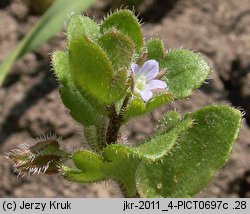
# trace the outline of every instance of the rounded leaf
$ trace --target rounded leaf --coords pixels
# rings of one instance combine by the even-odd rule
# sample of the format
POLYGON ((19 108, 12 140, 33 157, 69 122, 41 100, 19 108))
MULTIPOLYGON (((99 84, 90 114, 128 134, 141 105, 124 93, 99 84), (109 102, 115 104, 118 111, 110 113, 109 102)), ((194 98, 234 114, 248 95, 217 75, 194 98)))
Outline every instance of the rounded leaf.
POLYGON ((194 126, 186 131, 188 132, 182 137, 178 141, 161 162, 157 163, 141 163, 137 171, 137 188, 141 197, 177 197, 190 197, 197 193, 206 186, 215 173, 228 159, 235 141, 238 135, 241 124, 241 114, 238 110, 225 106, 208 106, 189 115, 194 119, 194 126))
POLYGON ((118 84, 114 84, 115 80, 113 78, 114 73, 112 65, 107 56, 100 46, 90 40, 86 37, 79 37, 72 40, 70 44, 69 52, 70 66, 70 70, 73 81, 80 92, 91 94, 93 96, 98 100, 103 103, 110 103, 119 100, 124 94, 124 85, 118 84))
POLYGON ((169 92, 173 95, 175 99, 182 99, 187 97, 191 95, 194 90, 198 89, 201 85, 207 78, 211 72, 211 68, 203 57, 199 54, 194 53, 188 50, 182 49, 175 49, 177 50, 172 50, 168 52, 163 62, 163 67, 167 68, 167 74, 165 75, 165 79, 169 88, 169 92))
POLYGON ((132 57, 134 53, 135 46, 131 38, 122 33, 121 33, 117 31, 112 31, 105 34, 99 38, 98 42, 108 56, 115 70, 117 70, 121 68, 122 67, 129 67, 131 63, 132 57))
POLYGON ((120 10, 112 14, 102 23, 101 28, 100 28, 102 33, 112 28, 114 28, 120 31, 128 36, 132 39, 135 44, 137 52, 141 52, 140 51, 143 45, 143 39, 142 34, 141 27, 137 19, 133 13, 129 10, 120 10))

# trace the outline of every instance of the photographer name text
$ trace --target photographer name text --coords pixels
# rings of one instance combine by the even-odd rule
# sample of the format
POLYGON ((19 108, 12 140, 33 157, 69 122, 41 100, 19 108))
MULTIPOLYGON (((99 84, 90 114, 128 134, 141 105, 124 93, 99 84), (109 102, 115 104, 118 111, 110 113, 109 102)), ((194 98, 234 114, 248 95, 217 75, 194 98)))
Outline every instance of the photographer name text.
POLYGON ((54 200, 52 200, 48 202, 27 202, 24 200, 20 202, 12 201, 4 201, 2 204, 2 208, 4 211, 8 211, 25 210, 37 210, 41 211, 54 210, 71 210, 71 203, 68 201, 63 202, 59 202, 54 200))

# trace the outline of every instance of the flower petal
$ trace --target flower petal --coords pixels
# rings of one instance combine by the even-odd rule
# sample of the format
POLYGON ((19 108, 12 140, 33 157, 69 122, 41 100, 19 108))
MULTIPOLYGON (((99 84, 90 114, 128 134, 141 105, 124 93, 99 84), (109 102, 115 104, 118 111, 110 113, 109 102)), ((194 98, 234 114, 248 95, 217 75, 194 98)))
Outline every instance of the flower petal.
POLYGON ((167 85, 164 81, 155 79, 153 80, 152 80, 146 84, 146 88, 147 90, 162 89, 167 89, 167 85))
POLYGON ((141 91, 137 89, 136 91, 141 95, 142 99, 146 102, 151 98, 152 98, 153 94, 150 90, 145 90, 141 91))
POLYGON ((157 75, 159 72, 159 63, 155 60, 149 60, 145 62, 141 69, 142 72, 141 73, 146 77, 147 81, 153 80, 157 75))
POLYGON ((132 63, 131 66, 132 71, 134 75, 138 74, 140 71, 140 66, 138 64, 132 63))

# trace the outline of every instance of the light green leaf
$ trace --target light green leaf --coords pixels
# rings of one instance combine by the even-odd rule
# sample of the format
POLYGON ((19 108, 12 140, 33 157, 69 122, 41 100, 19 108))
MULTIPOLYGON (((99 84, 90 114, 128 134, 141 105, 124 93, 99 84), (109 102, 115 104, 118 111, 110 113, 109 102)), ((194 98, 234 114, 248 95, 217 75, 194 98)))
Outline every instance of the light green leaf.
POLYGON ((194 119, 194 124, 193 128, 187 130, 187 134, 180 138, 174 146, 161 162, 157 163, 141 163, 137 171, 137 176, 136 181, 138 191, 141 197, 190 197, 202 190, 208 183, 214 175, 216 171, 227 161, 231 152, 234 143, 237 138, 241 124, 241 114, 238 110, 225 106, 208 106, 189 115, 194 119))
POLYGON ((103 160, 102 157, 92 152, 88 151, 78 151, 73 154, 72 159, 77 169, 73 169, 65 166, 63 168, 66 178, 71 181, 78 182, 82 182, 86 183, 87 182, 91 182, 103 180, 105 176, 102 171, 101 168, 103 164, 103 160))
POLYGON ((164 94, 159 94, 159 95, 152 98, 147 102, 145 102, 141 99, 140 98, 136 98, 132 99, 125 110, 124 116, 125 120, 126 121, 127 121, 131 118, 140 116, 155 109, 172 101, 173 99, 172 95, 168 93, 162 93, 164 94))
POLYGON ((174 111, 170 110, 172 111, 170 111, 163 115, 163 116, 160 120, 158 126, 157 133, 167 132, 169 130, 174 126, 176 125, 180 122, 182 118, 180 114, 178 112, 174 111))
POLYGON ((163 93, 156 96, 150 99, 146 104, 145 112, 149 112, 155 109, 172 101, 173 99, 172 95, 167 92, 168 93, 163 93))
POLYGON ((94 40, 92 41, 97 41, 101 34, 100 33, 100 28, 98 24, 90 18, 79 14, 75 14, 71 16, 69 21, 67 25, 67 33, 66 31, 68 46, 69 46, 72 39, 81 36, 85 36, 88 38, 94 40))
POLYGON ((160 67, 161 69, 163 65, 162 61, 164 60, 165 54, 164 44, 162 40, 158 39, 152 39, 147 42, 147 47, 148 59, 153 59, 159 62, 160 67))
POLYGON ((172 50, 168 52, 163 63, 163 67, 167 69, 167 74, 165 75, 165 79, 167 83, 169 88, 169 92, 174 96, 174 99, 182 99, 187 97, 191 95, 194 90, 199 88, 209 75, 211 71, 210 67, 204 58, 200 55, 184 49, 175 49, 177 50, 172 50))
POLYGON ((133 43, 132 39, 124 34, 117 31, 110 31, 99 38, 98 42, 103 49, 106 53, 112 63, 114 69, 117 70, 121 68, 122 67, 126 67, 130 66, 135 47, 134 43, 133 43))
POLYGON ((66 178, 69 180, 81 182, 86 182, 90 181, 89 178, 92 178, 92 181, 96 181, 109 179, 113 179, 123 184, 126 189, 127 196, 131 197, 135 197, 136 191, 135 174, 138 166, 142 160, 149 162, 160 160, 163 156, 167 154, 174 145, 179 137, 187 130, 192 126, 193 122, 191 118, 186 118, 168 132, 158 136, 156 136, 148 140, 141 145, 137 147, 132 147, 116 144, 107 146, 104 150, 102 156, 95 155, 91 152, 86 151, 78 152, 73 155, 73 159, 75 166, 79 169, 66 169, 65 172, 66 178), (75 158, 75 154, 82 157, 75 158), (88 159, 92 156, 91 160, 88 159))
POLYGON ((82 36, 72 40, 70 44, 69 50, 70 70, 73 81, 80 92, 90 94, 98 100, 103 103, 109 103, 114 102, 120 99, 124 96, 125 92, 125 81, 124 74, 119 74, 115 77, 112 65, 104 51, 98 45, 87 38, 87 37, 82 36))
POLYGON ((78 122, 86 126, 95 125, 99 123, 101 119, 101 117, 95 109, 88 101, 76 88, 74 84, 71 79, 69 67, 69 59, 67 53, 60 51, 55 51, 52 57, 52 63, 55 75, 61 84, 60 91, 61 98, 64 104, 70 111, 71 116, 78 122))
POLYGON ((124 119, 125 117, 125 122, 129 120, 131 118, 139 116, 145 113, 144 111, 145 107, 145 103, 142 99, 138 98, 135 98, 131 99, 129 103, 128 104, 128 105, 125 110, 124 119))
POLYGON ((79 12, 85 10, 95 1, 93 0, 84 0, 86 1, 78 0, 71 1, 67 0, 57 0, 47 11, 42 17, 31 31, 27 35, 18 45, 14 51, 10 54, 0 66, 0 86, 1 86, 5 78, 12 66, 15 61, 26 53, 32 50, 42 43, 46 41, 61 29, 64 25, 64 21, 67 17, 72 11, 79 12))
POLYGON ((143 45, 143 39, 142 34, 141 27, 137 19, 131 10, 119 10, 111 15, 105 20, 101 26, 101 32, 104 33, 108 30, 112 28, 116 29, 120 31, 128 36, 134 41, 136 48, 137 52, 140 52, 143 45))
POLYGON ((52 65, 54 73, 55 74, 57 79, 63 86, 67 85, 69 78, 70 80, 69 74, 70 76, 69 69, 69 61, 67 53, 66 53, 62 51, 55 51, 52 56, 52 65))

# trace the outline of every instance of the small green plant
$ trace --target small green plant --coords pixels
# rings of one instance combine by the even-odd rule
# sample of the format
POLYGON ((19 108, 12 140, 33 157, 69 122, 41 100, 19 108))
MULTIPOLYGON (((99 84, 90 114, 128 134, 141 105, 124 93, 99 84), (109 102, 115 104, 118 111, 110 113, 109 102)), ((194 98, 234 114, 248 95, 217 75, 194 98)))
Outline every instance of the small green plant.
POLYGON ((184 49, 174 49, 165 51, 163 43, 160 39, 154 39, 144 42, 140 24, 132 12, 128 10, 119 10, 109 16, 100 24, 87 17, 80 15, 73 15, 68 22, 66 35, 68 47, 66 51, 57 51, 53 53, 52 60, 53 69, 60 84, 60 93, 63 103, 69 110, 71 115, 83 128, 85 137, 90 148, 77 151, 71 154, 60 149, 57 138, 50 138, 39 142, 31 148, 23 146, 9 153, 9 158, 15 161, 15 169, 23 175, 42 172, 51 174, 60 173, 66 180, 83 183, 96 182, 111 179, 117 181, 126 197, 191 197, 207 185, 215 173, 228 159, 234 143, 238 135, 241 124, 241 113, 237 110, 228 106, 218 105, 207 106, 195 112, 182 116, 174 111, 167 112, 159 122, 156 133, 135 147, 127 146, 119 137, 119 131, 121 127, 133 118, 138 117, 168 103, 189 97, 195 89, 199 88, 211 72, 211 68, 201 55, 184 49), (73 160, 74 167, 70 167, 65 163, 69 160, 73 160))

